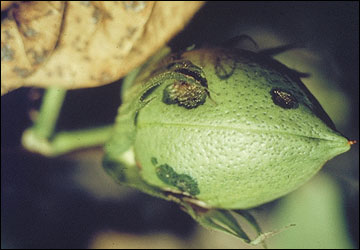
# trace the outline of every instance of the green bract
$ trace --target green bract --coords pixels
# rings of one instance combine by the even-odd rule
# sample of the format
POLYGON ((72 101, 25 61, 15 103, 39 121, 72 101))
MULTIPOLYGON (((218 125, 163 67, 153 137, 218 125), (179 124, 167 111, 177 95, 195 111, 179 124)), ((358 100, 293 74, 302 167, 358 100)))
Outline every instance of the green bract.
POLYGON ((300 80, 299 74, 264 54, 237 49, 213 48, 205 48, 175 54, 171 54, 161 59, 155 59, 139 71, 134 82, 125 84, 123 103, 119 110, 113 137, 106 145, 105 169, 120 182, 137 188, 152 195, 175 201, 182 205, 188 213, 201 222, 196 207, 210 209, 247 209, 271 201, 292 191, 307 181, 321 168, 324 163, 337 155, 349 150, 350 142, 338 132, 328 116, 317 101, 300 80))

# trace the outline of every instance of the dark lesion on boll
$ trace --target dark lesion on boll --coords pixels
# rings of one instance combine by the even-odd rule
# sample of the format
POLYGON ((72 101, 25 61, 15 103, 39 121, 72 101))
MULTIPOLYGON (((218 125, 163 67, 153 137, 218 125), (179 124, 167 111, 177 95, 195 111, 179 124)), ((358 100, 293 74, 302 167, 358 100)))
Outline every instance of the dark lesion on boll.
POLYGON ((298 101, 295 97, 290 91, 279 88, 272 88, 270 92, 272 99, 274 103, 275 104, 285 109, 295 109, 299 107, 299 105, 298 101))
MULTIPOLYGON (((210 94, 208 88, 208 83, 204 73, 201 67, 193 63, 189 60, 182 59, 177 61, 176 58, 172 57, 172 62, 168 63, 165 69, 167 74, 172 73, 169 76, 173 78, 173 82, 165 87, 163 91, 163 97, 162 99, 163 103, 170 105, 172 104, 176 104, 187 109, 192 109, 197 107, 205 103, 207 95, 210 99, 210 94)), ((150 94, 146 92, 145 97, 146 97, 150 94)))
POLYGON ((230 77, 234 72, 236 68, 236 60, 231 55, 223 54, 225 55, 220 55, 217 57, 216 58, 214 67, 215 71, 215 73, 219 79, 224 80, 230 77))
POLYGON ((155 166, 158 164, 157 159, 158 158, 152 157, 151 159, 151 163, 155 166))
POLYGON ((175 185, 181 191, 189 193, 191 195, 196 195, 200 193, 197 184, 190 176, 183 174, 179 175, 178 175, 176 180, 175 185))
POLYGON ((201 84, 203 87, 208 88, 208 86, 207 79, 205 77, 201 76, 201 73, 197 71, 193 71, 185 68, 178 68, 180 69, 176 69, 175 72, 182 73, 180 74, 186 75, 191 77, 201 84))
POLYGON ((195 108, 205 103, 208 94, 205 88, 195 83, 191 83, 183 81, 176 81, 164 88, 162 101, 166 104, 176 104, 180 106, 187 108, 185 109, 190 109, 195 108))
MULTIPOLYGON (((157 167, 156 168, 156 173, 159 179, 163 182, 168 185, 173 186, 180 190, 180 191, 185 192, 193 196, 198 195, 200 192, 197 182, 191 177, 189 175, 176 173, 174 169, 170 166, 167 164, 163 164, 157 167)), ((152 162, 154 163, 153 159, 157 159, 156 158, 152 158, 152 162)))
POLYGON ((174 186, 175 186, 177 177, 178 176, 176 172, 167 164, 165 164, 158 166, 156 169, 156 173, 159 179, 163 182, 169 185, 174 186))
POLYGON ((198 66, 192 63, 191 61, 187 60, 182 60, 180 61, 176 61, 171 63, 167 65, 167 70, 168 70, 182 74, 189 77, 193 79, 197 82, 202 86, 208 89, 208 85, 207 80, 201 67, 198 66))

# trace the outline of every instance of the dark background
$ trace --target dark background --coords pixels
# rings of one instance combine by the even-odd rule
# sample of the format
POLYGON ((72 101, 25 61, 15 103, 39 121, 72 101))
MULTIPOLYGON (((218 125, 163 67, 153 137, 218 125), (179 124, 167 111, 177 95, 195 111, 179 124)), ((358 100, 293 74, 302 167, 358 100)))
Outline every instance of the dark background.
MULTIPOLYGON (((96 197, 83 185, 76 182, 76 176, 83 172, 85 167, 74 166, 73 159, 76 155, 48 159, 38 155, 29 153, 22 149, 20 141, 22 131, 31 125, 28 111, 38 108, 40 101, 29 98, 43 91, 26 88, 22 88, 1 97, 1 225, 2 247, 11 248, 80 248, 87 247, 90 239, 95 232, 106 229, 139 234, 166 231, 185 239, 191 236, 195 225, 191 219, 174 205, 136 192, 119 200, 111 195, 96 197)), ((336 67, 339 80, 337 88, 341 90, 348 99, 350 104, 348 112, 352 115, 341 129, 350 139, 359 139, 359 2, 221 2, 208 2, 196 15, 185 29, 169 42, 173 49, 180 49, 193 44, 216 44, 242 33, 250 27, 265 27, 291 42, 301 42, 325 57, 336 67)), ((93 89, 69 91, 58 128, 64 130, 113 122, 119 103, 119 82, 93 89)), ((349 184, 340 181, 344 196, 344 205, 347 215, 347 225, 355 247, 359 245, 358 238, 359 233, 358 166, 358 146, 357 144, 347 156, 347 166, 342 174, 356 180, 357 189, 349 191, 349 184)), ((335 176, 337 171, 327 170, 335 176)), ((269 210, 275 205, 269 204, 269 210)), ((93 182, 97 181, 96 174, 93 182)))

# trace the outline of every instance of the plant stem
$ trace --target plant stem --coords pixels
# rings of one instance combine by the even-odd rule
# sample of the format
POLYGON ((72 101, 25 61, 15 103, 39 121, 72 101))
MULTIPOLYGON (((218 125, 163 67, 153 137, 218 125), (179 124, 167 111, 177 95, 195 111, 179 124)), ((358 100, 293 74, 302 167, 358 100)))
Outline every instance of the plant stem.
POLYGON ((53 87, 49 87, 45 92, 40 110, 39 115, 33 127, 34 132, 37 137, 45 139, 50 139, 54 132, 57 121, 62 105, 64 99, 66 94, 66 90, 64 89, 53 87))
POLYGON ((112 124, 107 126, 100 127, 89 129, 84 129, 76 131, 72 131, 62 132, 56 133, 56 134, 51 142, 52 148, 53 150, 52 155, 58 155, 66 153, 77 149, 90 147, 99 145, 103 145, 109 138, 113 129, 112 124))

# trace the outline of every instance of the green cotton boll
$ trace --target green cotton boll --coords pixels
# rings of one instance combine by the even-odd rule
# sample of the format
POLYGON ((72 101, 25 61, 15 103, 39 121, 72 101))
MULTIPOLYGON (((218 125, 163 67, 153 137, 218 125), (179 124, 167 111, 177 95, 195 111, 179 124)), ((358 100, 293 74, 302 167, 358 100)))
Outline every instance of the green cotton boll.
MULTIPOLYGON (((350 149, 351 142, 339 133, 330 119, 318 102, 301 81, 298 74, 272 58, 263 54, 237 49, 213 48, 205 48, 170 55, 151 65, 140 74, 132 87, 126 90, 124 106, 120 107, 114 138, 106 146, 108 157, 119 161, 123 160, 122 155, 131 151, 137 166, 137 171, 146 185, 161 190, 190 198, 192 202, 208 208, 237 209, 246 209, 271 201, 294 190, 314 176, 328 160, 350 149)), ((146 192, 142 185, 141 190, 146 192)))

